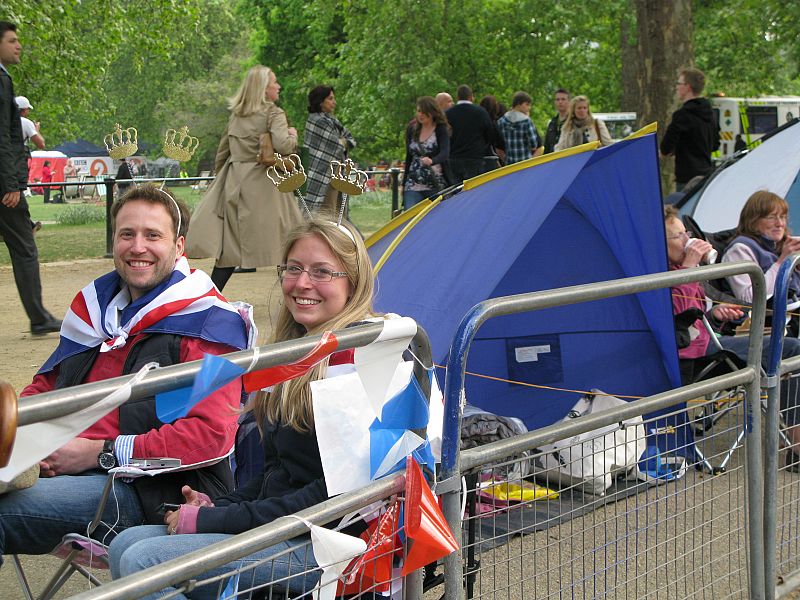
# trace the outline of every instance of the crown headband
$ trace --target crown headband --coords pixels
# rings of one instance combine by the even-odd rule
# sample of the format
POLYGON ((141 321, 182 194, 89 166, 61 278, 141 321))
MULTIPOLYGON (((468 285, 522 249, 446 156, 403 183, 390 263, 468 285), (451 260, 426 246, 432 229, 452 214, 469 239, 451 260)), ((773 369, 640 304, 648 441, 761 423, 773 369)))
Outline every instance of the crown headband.
POLYGON ((198 138, 188 135, 189 127, 185 125, 177 130, 169 127, 166 132, 162 151, 165 156, 181 162, 186 162, 190 160, 199 145, 198 138))
POLYGON ((180 209, 174 197, 167 192, 160 188, 153 188, 167 196, 171 200, 173 204, 176 209, 177 215, 177 222, 176 237, 180 237, 180 232, 182 224, 182 218, 180 209))
POLYGON ((343 162, 332 160, 330 163, 331 179, 330 184, 333 188, 342 193, 342 201, 336 225, 341 226, 349 195, 360 195, 366 191, 366 184, 368 177, 365 171, 359 170, 354 162, 348 158, 343 162))

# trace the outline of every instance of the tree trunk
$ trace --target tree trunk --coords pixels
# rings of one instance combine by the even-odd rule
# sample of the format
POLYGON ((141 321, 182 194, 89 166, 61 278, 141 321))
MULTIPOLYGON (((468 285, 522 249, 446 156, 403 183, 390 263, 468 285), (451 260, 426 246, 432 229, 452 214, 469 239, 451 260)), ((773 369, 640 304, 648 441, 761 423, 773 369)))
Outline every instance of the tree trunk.
MULTIPOLYGON (((639 117, 641 123, 658 122, 658 137, 660 141, 669 122, 673 111, 678 107, 675 93, 675 83, 678 71, 681 67, 694 65, 694 54, 692 44, 692 0, 635 0, 637 21, 638 43, 637 77, 639 117)), ((674 190, 674 162, 672 158, 661 161, 663 190, 668 193, 674 190)))
MULTIPOLYGON (((635 0, 628 0, 628 10, 621 20, 620 25, 621 86, 620 110, 624 112, 636 112, 638 108, 638 101, 639 91, 637 74, 638 56, 636 22, 635 14, 636 14, 635 0)), ((637 124, 640 128, 644 123, 641 115, 637 115, 637 124)))

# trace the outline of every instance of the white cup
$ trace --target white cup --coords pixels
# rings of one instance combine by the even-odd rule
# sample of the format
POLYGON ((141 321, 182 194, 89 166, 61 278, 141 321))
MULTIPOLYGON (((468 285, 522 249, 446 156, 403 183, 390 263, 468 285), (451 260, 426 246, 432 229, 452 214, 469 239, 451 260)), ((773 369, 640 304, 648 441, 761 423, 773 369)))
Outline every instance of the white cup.
MULTIPOLYGON (((716 262, 718 255, 717 251, 713 247, 702 257, 702 261, 708 264, 713 264, 716 262)), ((698 238, 688 238, 685 244, 685 250, 688 250, 691 245, 696 242, 701 240, 698 238)))

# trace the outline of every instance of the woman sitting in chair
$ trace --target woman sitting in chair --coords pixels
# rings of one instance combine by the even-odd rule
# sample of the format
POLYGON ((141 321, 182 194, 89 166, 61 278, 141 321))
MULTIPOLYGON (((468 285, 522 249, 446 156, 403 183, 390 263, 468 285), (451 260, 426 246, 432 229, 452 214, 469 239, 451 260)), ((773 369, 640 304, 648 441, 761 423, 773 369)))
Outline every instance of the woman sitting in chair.
MULTIPOLYGON (((787 227, 788 205, 784 199, 771 192, 763 190, 753 193, 742 208, 737 229, 737 236, 731 242, 722 257, 722 262, 750 261, 758 263, 764 272, 768 299, 772 297, 779 269, 784 260, 792 254, 800 251, 800 238, 791 237, 787 227)), ((727 279, 736 298, 743 302, 752 303, 752 288, 749 275, 743 274, 729 277, 727 279)), ((796 295, 800 293, 800 277, 796 272, 791 279, 790 290, 796 295)))
MULTIPOLYGON (((698 238, 691 238, 673 206, 664 206, 664 213, 669 266, 670 270, 697 267, 712 248, 711 244, 698 238), (694 240, 687 245, 689 239, 694 240)), ((739 307, 729 304, 719 304, 706 312, 707 299, 700 281, 678 285, 672 288, 673 312, 677 321, 680 315, 691 309, 698 309, 707 316, 712 326, 741 318, 744 314, 739 307)), ((701 319, 697 318, 693 323, 687 323, 688 336, 682 340, 679 333, 679 359, 696 359, 715 354, 719 347, 712 343, 711 336, 701 319)), ((782 417, 788 428, 786 433, 795 446, 800 444, 800 412, 794 394, 789 394, 788 386, 784 384, 781 388, 781 403, 782 417)), ((719 346, 732 353, 746 363, 749 345, 749 336, 718 336, 719 346)), ((784 338, 782 359, 800 355, 800 341, 796 338, 784 338)), ((790 450, 786 460, 792 470, 800 470, 800 457, 790 450)), ((765 343, 762 353, 762 366, 766 367, 769 349, 765 343)))
MULTIPOLYGON (((265 467, 263 472, 233 493, 213 501, 185 485, 182 491, 186 501, 178 510, 165 513, 165 526, 144 526, 131 528, 115 538, 109 550, 112 577, 119 578, 191 552, 327 500, 328 496, 315 431, 309 382, 326 377, 327 359, 303 375, 257 394, 252 407, 263 436, 265 467)), ((374 287, 372 266, 360 235, 350 227, 316 218, 294 228, 288 235, 283 254, 283 264, 278 269, 284 299, 271 342, 278 342, 343 328, 375 316, 372 306, 374 287)), ((277 580, 293 596, 305 593, 316 585, 319 575, 305 535, 263 550, 245 559, 246 563, 266 559, 266 563, 243 576, 248 585, 265 585, 277 580)), ((191 598, 216 598, 217 585, 199 586, 187 595, 191 598)), ((231 571, 239 562, 204 573, 204 578, 231 571)), ((356 521, 345 532, 357 535, 366 527, 363 521, 356 521)))

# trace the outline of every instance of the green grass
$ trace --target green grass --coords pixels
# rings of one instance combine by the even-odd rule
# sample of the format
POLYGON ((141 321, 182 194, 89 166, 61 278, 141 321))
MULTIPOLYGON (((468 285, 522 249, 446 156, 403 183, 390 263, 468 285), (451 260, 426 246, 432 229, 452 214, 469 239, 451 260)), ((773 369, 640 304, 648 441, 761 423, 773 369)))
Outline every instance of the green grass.
MULTIPOLYGON (((33 195, 28 200, 32 221, 41 221, 46 224, 36 235, 37 245, 39 250, 40 262, 69 261, 78 259, 103 257, 106 253, 105 230, 105 222, 76 225, 58 224, 60 214, 62 221, 71 212, 84 210, 80 207, 98 206, 96 210, 105 209, 105 197, 98 201, 81 204, 44 204, 42 195, 33 195)), ((372 192, 359 196, 350 198, 350 218, 366 238, 390 220, 391 204, 391 192, 372 192)), ((192 210, 202 198, 202 193, 187 186, 170 188, 171 192, 185 201, 192 210)), ((10 265, 10 258, 6 247, 3 243, 0 247, 0 265, 10 265)))

